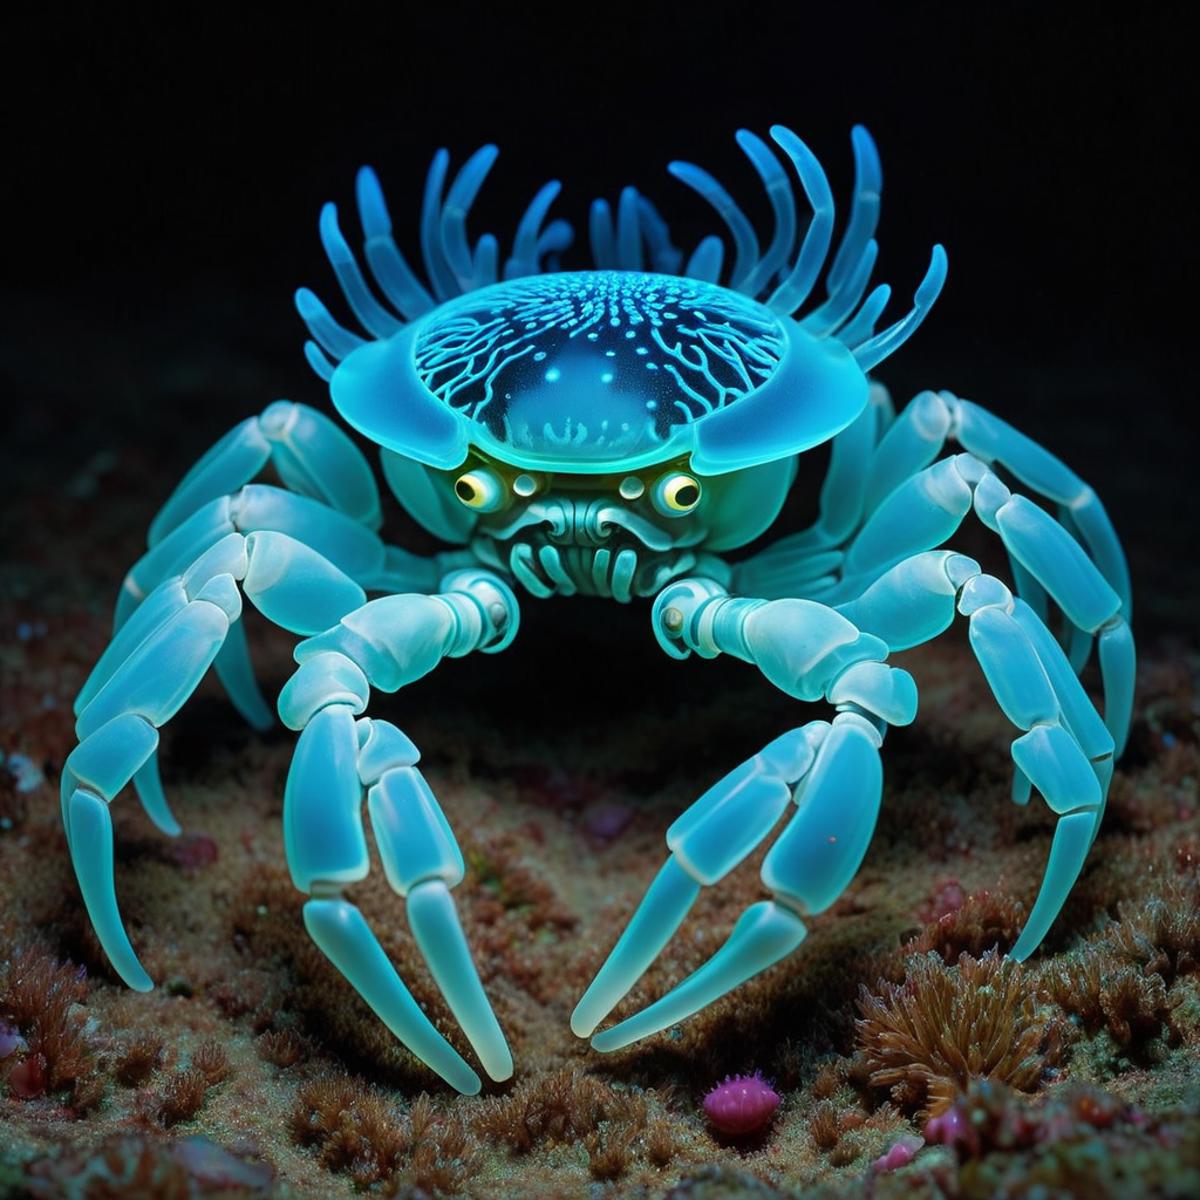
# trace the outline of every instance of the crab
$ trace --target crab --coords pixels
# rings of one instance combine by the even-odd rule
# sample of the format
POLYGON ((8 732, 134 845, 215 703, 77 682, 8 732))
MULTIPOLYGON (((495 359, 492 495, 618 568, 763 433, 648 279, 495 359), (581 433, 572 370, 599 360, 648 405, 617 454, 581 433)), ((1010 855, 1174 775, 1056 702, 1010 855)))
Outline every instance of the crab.
POLYGON ((275 708, 298 738, 283 797, 284 850, 311 938, 404 1046, 457 1090, 477 1093, 481 1078, 418 1006, 346 889, 369 873, 363 797, 386 880, 401 898, 418 948, 485 1073, 497 1081, 512 1075, 513 1059, 475 968, 452 895, 466 868, 451 828, 418 767, 419 751, 396 725, 366 715, 372 691, 395 692, 451 657, 504 651, 518 634, 518 590, 538 599, 578 594, 648 604, 653 634, 668 657, 735 655, 796 701, 828 704, 827 717, 785 731, 711 787, 667 829, 667 858, 570 1018, 573 1032, 607 1053, 680 1022, 801 946, 808 916, 828 909, 853 879, 870 841, 882 799, 881 748, 887 729, 914 721, 918 690, 889 656, 937 637, 961 614, 979 667, 1012 727, 1013 799, 1026 804, 1035 788, 1057 819, 1040 891, 1011 954, 1022 960, 1038 947, 1084 865, 1131 718, 1135 664, 1128 571, 1119 541, 1096 493, 1052 454, 985 409, 945 391, 924 391, 898 413, 871 372, 915 331, 942 290, 948 260, 937 245, 908 314, 878 330, 890 289, 867 290, 876 258, 881 166, 869 134, 853 129, 854 199, 818 303, 809 303, 833 244, 834 203, 822 166, 795 133, 776 125, 767 140, 743 129, 736 139, 765 187, 775 223, 767 246, 722 184, 694 164, 671 163, 670 172, 716 208, 730 237, 705 236, 685 261, 655 207, 632 187, 590 208, 590 269, 562 269, 572 227, 548 216, 558 182, 535 193, 502 266, 496 237, 467 238, 467 215, 498 151, 479 149, 446 187, 448 153, 438 152, 427 177, 420 226, 424 281, 401 254, 376 174, 363 167, 356 181, 369 283, 329 204, 320 214, 320 239, 362 335, 343 326, 309 289, 295 295, 311 337, 304 351, 346 423, 381 450, 383 474, 403 509, 450 548, 426 557, 382 541, 380 496, 372 469, 351 436, 317 408, 279 400, 227 433, 188 473, 149 526, 149 548, 122 584, 112 640, 75 701, 77 744, 62 770, 62 808, 72 863, 97 936, 115 972, 135 990, 153 987, 123 927, 114 891, 112 801, 131 780, 150 819, 168 836, 180 832, 159 781, 159 733, 212 667, 240 712, 259 729, 274 719, 254 677, 240 615, 244 601, 301 639, 275 708), (702 888, 716 885, 783 822, 759 872, 767 897, 747 908, 709 961, 643 1010, 596 1033, 676 931, 702 888), (814 525, 738 556, 773 526, 806 452, 828 442, 832 450, 814 525), (1011 585, 948 545, 971 512, 1002 542, 1011 564, 1011 585), (1095 706, 1077 678, 1096 644, 1104 701, 1095 706), (801 231, 792 173, 812 212, 801 231))

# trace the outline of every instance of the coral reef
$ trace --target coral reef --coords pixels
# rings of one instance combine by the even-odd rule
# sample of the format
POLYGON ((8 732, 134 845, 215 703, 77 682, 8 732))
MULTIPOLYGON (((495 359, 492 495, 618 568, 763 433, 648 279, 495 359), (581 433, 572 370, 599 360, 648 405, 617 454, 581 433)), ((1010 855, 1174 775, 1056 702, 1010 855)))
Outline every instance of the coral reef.
POLYGON ((1055 1059, 1051 1018, 1039 1014, 1021 965, 990 951, 977 961, 964 952, 952 972, 935 952, 912 959, 903 984, 884 984, 880 996, 863 988, 859 1001, 858 1041, 871 1085, 888 1089, 892 1099, 903 1107, 939 1114, 951 1105, 957 1093, 975 1078, 1001 1080, 1024 1092, 1034 1092, 1055 1059))

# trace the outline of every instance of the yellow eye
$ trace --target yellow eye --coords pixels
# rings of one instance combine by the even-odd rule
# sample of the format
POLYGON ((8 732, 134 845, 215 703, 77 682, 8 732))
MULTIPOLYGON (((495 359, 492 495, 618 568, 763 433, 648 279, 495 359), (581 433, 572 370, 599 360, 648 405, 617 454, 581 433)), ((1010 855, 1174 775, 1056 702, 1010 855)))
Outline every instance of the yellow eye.
POLYGON ((702 494, 701 486, 698 480, 686 473, 672 473, 662 477, 656 482, 652 494, 652 500, 657 511, 666 516, 682 516, 694 510, 700 501, 702 494))
POLYGON ((479 512, 490 512, 499 509, 504 502, 505 496, 501 481, 494 472, 484 466, 462 473, 455 482, 454 491, 459 500, 466 506, 479 512))

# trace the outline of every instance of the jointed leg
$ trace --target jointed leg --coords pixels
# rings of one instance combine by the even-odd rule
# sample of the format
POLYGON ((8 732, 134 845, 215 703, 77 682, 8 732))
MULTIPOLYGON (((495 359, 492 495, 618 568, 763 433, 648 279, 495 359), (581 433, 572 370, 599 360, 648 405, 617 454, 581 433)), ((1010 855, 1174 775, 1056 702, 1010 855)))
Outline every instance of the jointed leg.
POLYGON ((365 707, 370 684, 392 691, 432 669, 443 656, 503 649, 515 634, 518 613, 510 590, 487 572, 458 572, 445 579, 446 594, 395 596, 364 604, 362 589, 317 552, 282 533, 227 534, 182 576, 163 581, 117 637, 129 639, 99 663, 76 725, 81 742, 64 767, 62 796, 72 860, 96 931, 115 969, 138 991, 152 986, 124 932, 115 897, 110 802, 132 777, 151 816, 168 832, 177 830, 149 768, 158 744, 158 729, 180 708, 211 664, 242 604, 236 581, 267 617, 297 632, 326 631, 296 648, 301 665, 279 698, 280 715, 290 727, 303 730, 285 797, 285 842, 294 880, 314 897, 305 911, 310 933, 399 1037, 457 1088, 478 1090, 478 1079, 417 1010, 356 910, 339 896, 341 886, 367 873, 359 805, 363 786, 385 869, 394 887, 409 898, 409 920, 436 979, 489 1073, 500 1079, 511 1072, 511 1059, 472 966, 447 890, 462 878, 462 860, 440 809, 414 766, 418 755, 407 739, 386 723, 352 719, 365 707))
POLYGON ((873 831, 881 797, 882 773, 878 752, 887 724, 906 724, 915 716, 916 694, 911 677, 882 663, 888 647, 824 606, 801 600, 759 601, 730 597, 710 581, 693 579, 669 586, 656 601, 654 619, 660 642, 675 657, 729 653, 755 663, 772 682, 799 700, 827 699, 839 709, 832 723, 818 721, 785 734, 717 783, 671 826, 666 839, 671 853, 619 941, 575 1010, 571 1026, 578 1036, 588 1036, 636 982, 676 930, 702 887, 718 882, 769 834, 794 798, 797 809, 762 864, 762 879, 775 898, 753 905, 742 915, 723 947, 698 970, 651 1006, 592 1040, 599 1051, 617 1049, 687 1017, 798 947, 806 932, 801 916, 830 906, 856 873, 873 831))
MULTIPOLYGON (((291 533, 306 540, 294 525, 315 523, 326 531, 326 542, 320 549, 365 587, 371 587, 380 575, 390 590, 397 590, 387 555, 403 557, 403 552, 386 550, 374 533, 381 521, 378 491, 370 466, 346 433, 319 411, 304 405, 278 400, 258 416, 242 422, 210 449, 186 475, 151 523, 148 554, 126 575, 113 622, 117 633, 159 581, 186 569, 211 542, 214 525, 224 533, 234 527, 214 518, 214 509, 236 520, 238 507, 264 510, 274 522, 256 526, 291 533), (286 488, 243 489, 270 463, 286 488), (285 503, 268 504, 273 494, 303 496, 305 503, 278 516, 285 503), (333 550, 335 545, 346 549, 341 559, 333 550)), ((215 670, 236 706, 251 724, 260 729, 269 726, 273 717, 255 681, 242 624, 235 620, 216 659, 215 670)), ((430 592, 436 585, 436 569, 414 578, 408 586, 430 592)), ((239 528, 254 528, 255 511, 247 511, 239 528)))
POLYGON ((302 732, 288 780, 284 809, 285 848, 294 883, 312 897, 305 905, 305 924, 314 941, 401 1041, 461 1092, 478 1092, 479 1079, 422 1014, 357 908, 341 894, 344 886, 365 877, 369 868, 361 811, 363 790, 385 873, 392 888, 403 897, 415 940, 450 1008, 490 1076, 503 1080, 512 1074, 512 1058, 471 959, 450 892, 464 877, 465 863, 441 809, 416 766, 417 752, 405 736, 385 721, 353 720, 366 706, 371 687, 392 692, 430 671, 444 656, 461 656, 474 650, 494 653, 508 645, 517 630, 517 606, 510 590, 488 571, 466 570, 445 578, 443 594, 393 596, 370 602, 347 616, 334 628, 301 644, 295 653, 301 665, 280 696, 279 709, 285 724, 302 732))
POLYGON ((1104 715, 1119 754, 1124 744, 1131 716, 1135 667, 1134 645, 1120 599, 1078 542, 1052 517, 1027 498, 1012 493, 986 465, 972 455, 962 454, 937 462, 896 487, 870 517, 846 550, 843 581, 819 595, 823 601, 840 608, 854 600, 894 563, 946 543, 972 509, 986 526, 996 532, 1012 557, 1055 602, 1076 628, 1098 638, 1105 699, 1104 715))
MULTIPOLYGON (((1057 457, 1006 422, 980 406, 947 393, 924 392, 903 410, 876 450, 868 468, 865 511, 870 514, 907 479, 930 464, 952 439, 985 464, 998 466, 1009 472, 1019 483, 1058 506, 1060 522, 1081 542, 1100 572, 1120 598, 1122 615, 1129 622, 1132 602, 1128 568, 1119 541, 1100 500, 1091 488, 1057 457)), ((1045 601, 1035 583, 1028 593, 1029 604, 1038 612, 1045 601)), ((1033 583, 1022 578, 1019 561, 1015 564, 1019 583, 1033 583)))
POLYGON ((249 534, 228 533, 198 557, 185 572, 162 581, 122 629, 87 679, 77 704, 76 732, 80 743, 66 761, 61 782, 63 814, 73 861, 84 897, 102 943, 114 966, 130 986, 143 990, 151 986, 130 947, 118 917, 112 879, 112 830, 107 805, 131 779, 150 818, 166 833, 176 835, 180 830, 165 801, 157 770, 158 729, 174 715, 193 692, 241 615, 241 590, 270 619, 298 633, 325 628, 366 599, 361 588, 320 554, 285 534, 267 531, 249 534))
POLYGON ((1013 742, 1012 755, 1024 779, 1030 780, 1059 818, 1041 888, 1028 920, 1012 952, 1020 960, 1036 950, 1073 887, 1099 826, 1112 770, 1114 743, 1057 642, 1028 604, 1014 597, 1002 582, 984 574, 973 560, 946 550, 918 554, 891 568, 857 600, 838 606, 838 611, 898 650, 930 640, 949 626, 956 610, 970 619, 970 643, 1002 711, 1024 733, 1013 742))

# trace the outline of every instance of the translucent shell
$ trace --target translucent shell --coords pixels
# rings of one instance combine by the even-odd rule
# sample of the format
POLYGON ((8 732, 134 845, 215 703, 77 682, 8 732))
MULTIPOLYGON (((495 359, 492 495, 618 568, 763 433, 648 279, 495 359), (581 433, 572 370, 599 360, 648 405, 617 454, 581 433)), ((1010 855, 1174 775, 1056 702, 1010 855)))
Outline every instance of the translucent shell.
POLYGON ((577 271, 535 276, 501 283, 446 303, 392 336, 352 350, 332 375, 333 400, 346 420, 378 444, 433 467, 451 468, 464 461, 469 443, 515 466, 580 473, 612 473, 688 454, 697 473, 714 475, 796 454, 828 439, 852 421, 866 404, 867 380, 849 350, 834 339, 818 339, 764 305, 728 288, 685 277, 626 271, 577 271))

